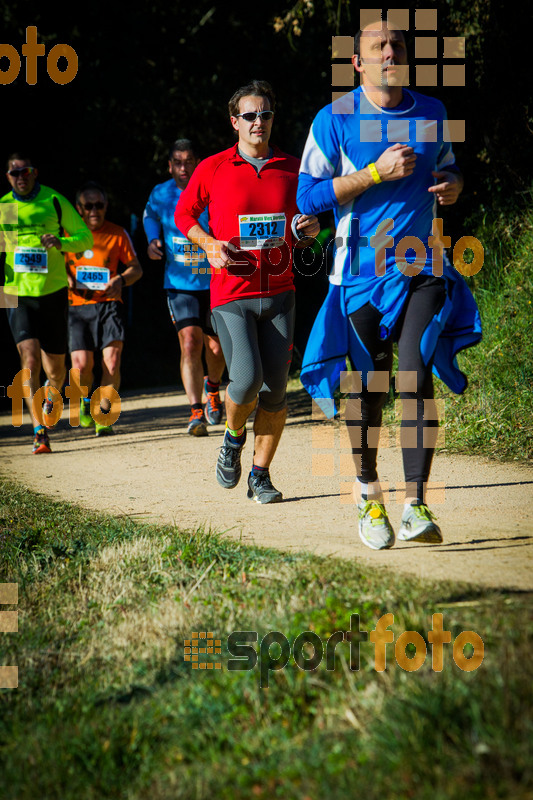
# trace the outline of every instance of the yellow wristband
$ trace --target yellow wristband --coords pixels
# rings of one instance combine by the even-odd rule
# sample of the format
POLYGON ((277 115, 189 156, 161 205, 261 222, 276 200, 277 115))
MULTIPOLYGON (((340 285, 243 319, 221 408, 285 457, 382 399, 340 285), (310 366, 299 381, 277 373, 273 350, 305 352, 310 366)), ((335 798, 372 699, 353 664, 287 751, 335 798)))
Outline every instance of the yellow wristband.
POLYGON ((382 180, 377 169, 376 165, 373 162, 368 164, 368 167, 370 172, 373 179, 376 184, 380 183, 382 180))

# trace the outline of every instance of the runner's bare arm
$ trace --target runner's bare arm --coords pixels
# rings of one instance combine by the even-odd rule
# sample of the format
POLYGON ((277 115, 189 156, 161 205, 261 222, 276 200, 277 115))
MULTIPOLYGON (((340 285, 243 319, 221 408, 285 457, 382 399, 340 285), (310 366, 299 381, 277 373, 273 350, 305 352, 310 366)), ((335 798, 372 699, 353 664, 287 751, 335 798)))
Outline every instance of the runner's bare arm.
POLYGON ((299 249, 310 246, 320 231, 320 224, 317 217, 313 215, 301 215, 296 224, 296 229, 305 233, 306 238, 299 241, 295 246, 299 249))
POLYGON ((429 192, 436 194, 437 200, 440 205, 450 205, 456 202, 464 186, 464 180, 462 174, 457 170, 432 171, 432 176, 438 179, 438 183, 428 188, 429 192))
POLYGON ((199 224, 191 226, 187 234, 188 239, 205 251, 208 260, 211 266, 217 269, 226 268, 231 262, 229 251, 237 251, 229 242, 217 240, 203 229, 199 224))
MULTIPOLYGON (((376 161, 375 166, 382 181, 398 180, 411 174, 415 168, 416 156, 412 148, 407 145, 397 143, 386 149, 376 161)), ((333 178, 333 189, 339 205, 343 205, 358 196, 376 184, 368 166, 358 171, 345 176, 333 178)))
POLYGON ((163 245, 161 239, 152 239, 148 246, 147 251, 148 257, 152 260, 159 260, 163 258, 164 254, 163 249, 162 251, 163 245))
POLYGON ((137 258, 133 258, 127 265, 125 270, 122 273, 114 275, 104 288, 107 297, 113 300, 120 299, 122 289, 133 284, 142 277, 142 268, 137 258))
POLYGON ((48 249, 55 247, 59 250, 61 250, 62 244, 58 237, 52 234, 43 234, 40 240, 42 245, 48 249))

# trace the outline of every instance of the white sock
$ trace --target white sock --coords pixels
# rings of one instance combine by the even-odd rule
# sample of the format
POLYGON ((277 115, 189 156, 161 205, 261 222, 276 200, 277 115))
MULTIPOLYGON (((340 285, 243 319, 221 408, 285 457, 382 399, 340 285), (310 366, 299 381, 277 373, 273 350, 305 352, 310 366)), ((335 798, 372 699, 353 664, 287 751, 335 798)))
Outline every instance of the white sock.
POLYGON ((411 508, 412 505, 418 505, 422 503, 423 502, 418 499, 414 499, 404 503, 404 512, 411 508))
POLYGON ((383 503, 383 496, 379 480, 367 483, 363 482, 357 477, 356 481, 360 496, 362 502, 370 501, 383 503))

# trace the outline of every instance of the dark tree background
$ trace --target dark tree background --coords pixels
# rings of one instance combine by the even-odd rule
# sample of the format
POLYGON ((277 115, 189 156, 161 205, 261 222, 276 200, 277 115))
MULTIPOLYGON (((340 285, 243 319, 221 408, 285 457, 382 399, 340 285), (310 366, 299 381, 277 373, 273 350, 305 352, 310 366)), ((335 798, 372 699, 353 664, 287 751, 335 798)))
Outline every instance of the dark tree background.
MULTIPOLYGON (((286 8, 281 0, 269 5, 237 1, 223 5, 201 0, 193 4, 169 4, 156 0, 148 4, 88 3, 60 11, 54 4, 13 0, 0 11, 1 43, 13 45, 21 55, 27 27, 34 24, 47 53, 58 42, 72 46, 79 56, 79 73, 69 85, 57 85, 47 74, 45 56, 38 59, 38 84, 27 85, 24 58, 18 79, 0 87, 2 116, 1 139, 3 158, 15 150, 27 150, 40 170, 40 179, 72 200, 77 187, 88 178, 100 181, 109 189, 110 201, 109 218, 131 230, 133 214, 139 219, 153 185, 166 179, 166 151, 169 143, 182 135, 195 139, 204 156, 230 146, 234 140, 227 116, 227 101, 236 88, 254 77, 272 82, 278 101, 273 141, 286 151, 300 156, 314 114, 331 99, 331 35, 353 35, 358 28, 359 6, 342 0, 301 0, 286 8)), ((502 0, 428 0, 422 3, 397 3, 398 7, 411 9, 411 39, 415 7, 438 9, 438 30, 428 36, 466 36, 466 87, 421 89, 444 100, 452 119, 466 118, 466 143, 453 146, 468 183, 459 206, 445 211, 445 232, 455 240, 467 232, 464 220, 483 208, 487 213, 513 196, 518 203, 531 183, 533 160, 530 80, 521 31, 530 29, 531 21, 502 0)), ((143 229, 133 234, 146 275, 128 294, 129 326, 125 355, 123 386, 167 385, 179 381, 177 342, 165 309, 161 266, 146 259, 143 229)), ((297 345, 303 349, 309 322, 326 287, 324 273, 298 282, 300 321, 297 345)), ((19 365, 3 312, 0 326, 2 364, 0 385, 9 384, 19 365)), ((9 62, 3 57, 0 68, 6 70, 9 62)))

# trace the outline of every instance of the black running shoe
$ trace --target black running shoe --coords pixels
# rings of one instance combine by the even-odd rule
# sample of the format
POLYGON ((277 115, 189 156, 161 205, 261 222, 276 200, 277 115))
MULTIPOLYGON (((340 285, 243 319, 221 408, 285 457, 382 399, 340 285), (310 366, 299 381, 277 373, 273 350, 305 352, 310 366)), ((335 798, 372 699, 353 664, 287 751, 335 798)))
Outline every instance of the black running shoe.
POLYGON ((272 483, 268 471, 255 476, 250 473, 248 480, 248 491, 247 495, 249 499, 252 499, 261 504, 282 502, 283 497, 282 493, 275 488, 272 483))
POLYGON ((239 482, 241 475, 241 452, 246 440, 246 430, 245 428, 242 443, 231 442, 227 430, 224 439, 223 444, 218 457, 216 468, 216 475, 218 483, 224 488, 229 489, 234 488, 239 482))

